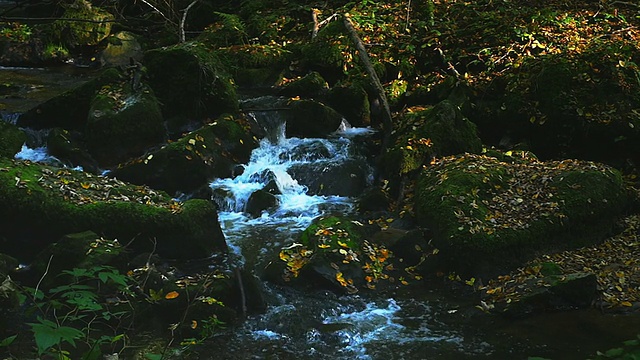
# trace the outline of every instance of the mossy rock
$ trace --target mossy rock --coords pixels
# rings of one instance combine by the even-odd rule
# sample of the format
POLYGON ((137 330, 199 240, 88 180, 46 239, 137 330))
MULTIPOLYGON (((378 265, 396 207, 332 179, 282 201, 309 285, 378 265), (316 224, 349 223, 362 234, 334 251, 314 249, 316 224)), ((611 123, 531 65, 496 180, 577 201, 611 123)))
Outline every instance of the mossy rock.
POLYGON ((145 184, 153 188, 160 189, 172 194, 179 192, 187 193, 193 191, 206 184, 215 178, 223 178, 230 177, 234 168, 237 164, 243 164, 248 162, 252 150, 258 146, 256 138, 252 136, 247 122, 241 119, 230 116, 224 116, 203 127, 184 136, 178 140, 148 154, 121 165, 110 174, 123 180, 138 184, 145 184))
POLYGON ((100 62, 102 66, 125 66, 130 64, 131 58, 135 61, 141 61, 143 57, 143 52, 142 47, 135 34, 125 31, 121 31, 108 37, 107 47, 100 53, 100 62))
POLYGON ((87 122, 84 131, 84 139, 89 151, 96 160, 105 167, 119 163, 131 157, 139 156, 149 147, 162 143, 165 138, 165 131, 163 119, 158 101, 149 87, 141 84, 139 89, 133 90, 130 84, 121 82, 115 82, 102 87, 94 97, 89 110, 87 122))
POLYGON ((371 121, 371 111, 367 93, 363 87, 355 84, 348 86, 335 86, 330 89, 326 97, 327 104, 345 117, 349 124, 355 127, 365 127, 370 125, 371 121))
POLYGON ((110 33, 112 25, 115 19, 114 15, 96 6, 85 0, 78 0, 68 5, 64 13, 61 17, 64 19, 73 19, 71 20, 56 20, 52 26, 56 38, 71 47, 90 45, 96 45, 107 37, 110 33))
POLYGON ((300 236, 297 242, 282 249, 279 255, 279 261, 271 262, 266 271, 266 276, 271 281, 294 286, 318 288, 323 287, 339 292, 352 294, 362 290, 372 290, 378 288, 387 288, 395 286, 397 278, 403 282, 399 269, 405 267, 395 262, 392 252, 383 244, 375 243, 366 239, 366 229, 361 223, 342 216, 327 216, 316 219, 300 236))
POLYGON ((383 171, 386 176, 393 177, 415 171, 435 157, 466 153, 480 153, 482 149, 482 144, 477 132, 476 126, 466 118, 455 104, 446 100, 429 109, 419 109, 405 114, 399 121, 394 130, 395 134, 394 144, 384 156, 382 161, 383 171))
POLYGON ((434 245, 439 248, 441 264, 452 271, 472 276, 495 275, 499 272, 513 268, 534 257, 537 252, 577 247, 603 240, 613 229, 614 222, 628 205, 629 197, 623 185, 621 174, 617 170, 598 163, 571 160, 542 162, 532 158, 515 158, 509 163, 487 156, 467 154, 443 158, 421 172, 417 181, 415 206, 417 222, 434 228, 434 245))
POLYGON ((280 95, 292 97, 298 96, 308 98, 321 95, 327 91, 329 87, 326 81, 318 72, 312 71, 301 78, 288 83, 282 86, 279 91, 280 95))
POLYGON ((26 142, 27 138, 26 134, 16 126, 9 123, 0 121, 0 157, 13 158, 21 149, 23 144, 26 142))
POLYGON ((229 74, 217 54, 199 42, 189 42, 183 44, 147 51, 144 56, 144 62, 147 67, 150 84, 159 100, 163 104, 162 109, 165 118, 180 117, 186 117, 192 119, 213 118, 225 113, 237 112, 239 107, 235 87, 229 74))
POLYGON ((19 117, 17 124, 21 127, 27 127, 37 129, 53 128, 58 127, 70 130, 80 130, 84 129, 87 119, 91 102, 97 92, 105 85, 118 81, 121 75, 118 70, 112 68, 104 71, 98 76, 75 88, 59 95, 45 102, 26 112, 19 117))
POLYGON ((51 167, 38 164, 4 159, 0 159, 0 202, 13 205, 0 208, 0 223, 10 246, 36 250, 56 241, 65 234, 90 230, 106 237, 117 239, 124 243, 131 243, 129 248, 135 251, 151 251, 155 248, 161 255, 171 258, 196 258, 205 257, 216 251, 226 252, 226 243, 218 222, 215 205, 207 200, 190 200, 180 204, 164 193, 155 191, 150 188, 128 184, 121 181, 71 170, 51 167))
POLYGON ((287 137, 314 138, 321 138, 326 137, 333 132, 337 131, 342 122, 342 116, 333 109, 320 102, 312 100, 301 100, 297 101, 293 101, 290 109, 285 115, 287 123, 286 128, 287 137))

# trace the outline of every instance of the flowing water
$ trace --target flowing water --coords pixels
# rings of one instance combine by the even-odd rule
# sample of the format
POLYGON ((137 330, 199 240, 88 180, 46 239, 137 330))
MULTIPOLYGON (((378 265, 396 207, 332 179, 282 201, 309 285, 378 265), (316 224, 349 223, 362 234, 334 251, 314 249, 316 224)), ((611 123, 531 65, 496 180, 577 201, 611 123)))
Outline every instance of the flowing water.
MULTIPOLYGON (((600 350, 619 345, 620 341, 635 337, 636 331, 640 331, 640 317, 606 316, 591 310, 537 316, 531 319, 509 320, 486 316, 469 300, 452 299, 442 290, 426 289, 408 294, 375 294, 340 296, 320 289, 314 292, 302 292, 265 282, 263 286, 269 308, 264 313, 252 315, 240 326, 213 338, 197 358, 216 359, 474 359, 525 359, 529 356, 544 356, 556 359, 584 359, 600 350), (206 355, 214 350, 216 355, 206 355)), ((310 195, 307 188, 296 181, 287 170, 307 163, 311 172, 324 163, 345 161, 354 157, 366 161, 358 153, 356 144, 372 133, 367 129, 343 128, 328 139, 308 139, 288 138, 284 136, 284 125, 273 111, 254 115, 267 130, 267 134, 240 175, 232 179, 219 179, 211 184, 220 208, 219 216, 227 241, 240 262, 260 276, 267 263, 277 258, 278 250, 292 243, 314 218, 330 212, 349 213, 353 211, 353 199, 347 197, 310 195), (281 194, 277 195, 279 206, 252 218, 243 211, 252 192, 263 188, 274 180, 281 194), (329 149, 323 156, 307 149, 329 149)))
MULTIPOLYGON (((526 319, 510 320, 486 315, 474 308, 473 299, 455 298, 432 284, 410 293, 372 293, 344 296, 320 289, 306 292, 262 282, 268 309, 258 314, 250 314, 242 324, 222 331, 204 344, 193 348, 185 357, 192 359, 373 359, 527 359, 528 355, 557 359, 586 359, 597 351, 619 346, 623 340, 634 338, 640 330, 640 316, 604 315, 592 309, 550 314, 541 314, 526 319)), ((366 164, 366 157, 360 154, 362 139, 371 135, 370 129, 353 129, 346 126, 327 139, 301 139, 284 137, 284 125, 275 112, 254 113, 256 120, 266 129, 266 135, 240 174, 232 179, 215 180, 211 185, 220 208, 219 219, 235 260, 259 276, 269 261, 275 260, 280 249, 291 244, 313 219, 323 214, 334 213, 350 214, 354 211, 353 199, 345 196, 309 194, 309 188, 292 177, 289 170, 294 167, 315 171, 331 164, 357 159, 366 164), (274 184, 278 187, 278 205, 257 216, 249 216, 244 210, 252 192, 274 184)), ((46 147, 25 147, 16 157, 55 163, 56 159, 47 155, 46 147)))

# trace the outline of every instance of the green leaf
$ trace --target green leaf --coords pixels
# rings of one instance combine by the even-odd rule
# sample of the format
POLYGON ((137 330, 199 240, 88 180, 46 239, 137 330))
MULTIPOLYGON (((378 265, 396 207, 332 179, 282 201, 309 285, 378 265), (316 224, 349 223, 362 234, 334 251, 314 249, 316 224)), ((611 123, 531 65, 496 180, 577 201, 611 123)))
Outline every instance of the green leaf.
POLYGON ((621 355, 624 354, 624 349, 622 348, 614 348, 607 351, 606 351, 604 355, 607 357, 616 357, 621 355))
POLYGON ((29 323, 32 329, 38 350, 40 355, 49 349, 54 346, 59 345, 64 341, 75 347, 75 340, 83 337, 84 336, 83 332, 74 328, 63 326, 59 326, 54 322, 44 319, 39 318, 39 323, 29 323))
POLYGON ((162 360, 163 356, 162 354, 154 354, 146 353, 145 356, 146 359, 153 360, 162 360))
POLYGON ((1 341, 0 342, 0 347, 6 347, 12 344, 15 339, 17 338, 17 333, 16 335, 10 336, 6 338, 1 341))

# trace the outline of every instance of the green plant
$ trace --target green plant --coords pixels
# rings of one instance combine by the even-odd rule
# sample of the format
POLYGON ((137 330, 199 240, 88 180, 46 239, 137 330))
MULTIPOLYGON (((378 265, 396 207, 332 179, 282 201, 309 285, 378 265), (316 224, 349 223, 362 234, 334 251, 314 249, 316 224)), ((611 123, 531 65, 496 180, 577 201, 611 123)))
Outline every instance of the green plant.
POLYGON ((49 43, 45 48, 43 52, 43 57, 46 59, 64 59, 70 57, 69 50, 61 44, 53 44, 49 43))
POLYGON ((0 29, 0 38, 4 38, 12 41, 25 42, 29 40, 32 33, 31 29, 28 25, 15 22, 9 22, 0 29))
POLYGON ((71 270, 63 270, 58 276, 69 280, 69 283, 52 288, 45 292, 36 288, 25 287, 20 289, 21 304, 27 306, 30 312, 37 314, 36 321, 27 324, 33 334, 38 355, 48 355, 58 359, 71 359, 71 350, 77 348, 77 341, 84 343, 82 359, 97 359, 101 354, 101 345, 108 344, 112 345, 125 340, 125 335, 119 332, 121 323, 132 314, 132 310, 121 306, 127 303, 126 299, 119 301, 119 297, 131 298, 133 294, 129 288, 130 284, 129 277, 110 266, 101 265, 88 268, 75 268, 71 270))

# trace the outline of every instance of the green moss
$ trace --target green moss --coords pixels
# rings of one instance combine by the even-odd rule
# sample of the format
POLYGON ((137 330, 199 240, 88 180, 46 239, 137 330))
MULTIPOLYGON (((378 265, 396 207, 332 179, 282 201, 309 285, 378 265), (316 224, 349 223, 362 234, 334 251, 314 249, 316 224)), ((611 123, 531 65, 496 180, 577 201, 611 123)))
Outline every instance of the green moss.
POLYGON ((103 86, 92 100, 85 131, 85 138, 89 150, 99 163, 109 165, 116 164, 132 156, 138 156, 151 146, 163 142, 165 135, 163 120, 158 101, 151 90, 146 86, 133 92, 129 84, 117 82, 103 86))
POLYGON ((26 134, 21 130, 17 127, 11 124, 4 122, 0 121, 0 157, 4 157, 13 158, 15 154, 19 152, 22 146, 27 139, 26 134))
POLYGON ((418 221, 433 226, 437 235, 437 246, 441 248, 446 263, 458 272, 489 272, 514 266, 541 250, 570 248, 602 240, 611 229, 612 224, 625 208, 627 199, 620 174, 615 170, 596 163, 574 161, 552 162, 543 163, 532 159, 523 159, 509 163, 485 156, 466 155, 459 157, 449 157, 422 171, 418 181, 416 197, 416 209, 418 221))
POLYGON ((57 38, 62 40, 68 45, 72 47, 86 45, 96 45, 110 34, 112 24, 115 18, 112 14, 95 6, 84 0, 76 0, 73 4, 69 5, 61 18, 67 19, 88 20, 86 21, 76 21, 56 20, 52 26, 57 38))
POLYGON ((320 94, 324 91, 328 90, 329 87, 326 81, 318 72, 313 71, 300 79, 287 84, 280 89, 280 94, 287 96, 293 96, 312 97, 320 94))
POLYGON ((224 116, 209 124, 177 140, 150 154, 127 163, 114 170, 114 176, 138 184, 146 184, 155 188, 164 190, 172 194, 179 192, 190 192, 204 185, 215 177, 222 178, 231 176, 234 165, 248 162, 251 152, 257 145, 257 141, 250 133, 249 124, 240 119, 229 116, 224 116))
POLYGON ((13 206, 0 208, 1 225, 9 238, 20 239, 26 232, 32 235, 27 241, 37 242, 32 246, 39 246, 58 239, 65 234, 89 230, 125 242, 133 241, 131 247, 139 251, 149 251, 155 246, 160 253, 169 257, 201 257, 215 250, 226 251, 226 245, 218 223, 215 206, 211 202, 194 200, 181 204, 174 201, 166 194, 157 192, 145 187, 136 186, 84 173, 39 165, 0 159, 0 201, 13 206), (17 224, 31 224, 27 230, 17 224))
POLYGON ((216 53, 210 50, 202 44, 195 42, 190 42, 169 47, 151 50, 145 53, 145 63, 147 67, 151 85, 156 95, 163 105, 163 114, 168 118, 180 115, 192 118, 214 117, 226 112, 237 112, 239 107, 233 82, 225 67, 216 53))
POLYGON ((482 149, 482 144, 478 136, 475 124, 466 119, 456 105, 446 99, 431 109, 423 109, 406 113, 396 126, 394 146, 389 149, 383 162, 387 176, 395 176, 408 173, 418 169, 430 161, 432 157, 436 157, 465 153, 480 153, 482 149))
POLYGON ((352 222, 345 218, 332 216, 318 219, 304 231, 300 238, 301 243, 308 248, 313 249, 318 248, 324 252, 330 252, 337 249, 346 248, 355 250, 359 250, 361 243, 361 236, 352 222))

